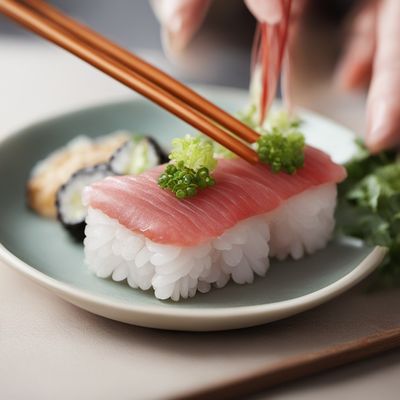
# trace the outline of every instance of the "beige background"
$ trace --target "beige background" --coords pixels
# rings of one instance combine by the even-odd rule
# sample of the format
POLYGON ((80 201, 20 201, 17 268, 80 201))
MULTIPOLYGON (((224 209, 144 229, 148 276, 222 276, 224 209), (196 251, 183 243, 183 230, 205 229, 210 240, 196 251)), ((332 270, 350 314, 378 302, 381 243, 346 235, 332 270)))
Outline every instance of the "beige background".
MULTIPOLYGON (((102 399, 116 398, 123 399, 168 398, 236 377, 291 356, 321 349, 327 346, 400 325, 400 291, 392 291, 369 295, 361 287, 325 305, 296 317, 261 327, 237 331, 201 334, 166 332, 134 327, 101 318, 74 307, 28 281, 4 265, 0 265, 0 397, 7 399, 62 399, 79 398, 102 399)), ((0 135, 40 117, 68 108, 74 108, 92 101, 101 101, 129 94, 127 90, 66 54, 51 47, 37 45, 33 47, 3 40, 0 45, 0 135)), ((400 368, 400 351, 371 360, 257 395, 256 398, 291 399, 377 398, 398 399, 400 368)), ((362 106, 360 96, 348 97, 345 104, 339 96, 322 85, 314 85, 302 99, 302 103, 332 115, 356 129, 362 130, 362 106)))

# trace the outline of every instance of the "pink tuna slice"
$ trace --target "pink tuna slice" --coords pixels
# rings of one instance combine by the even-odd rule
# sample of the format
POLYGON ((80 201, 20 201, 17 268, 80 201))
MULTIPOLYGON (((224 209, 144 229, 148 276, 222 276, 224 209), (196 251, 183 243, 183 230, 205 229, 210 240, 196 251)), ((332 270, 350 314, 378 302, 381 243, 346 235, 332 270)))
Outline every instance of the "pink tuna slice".
POLYGON ((227 230, 244 219, 273 211, 290 198, 305 191, 327 183, 338 183, 346 177, 345 169, 332 161, 328 155, 312 147, 307 147, 305 153, 305 166, 292 175, 271 172, 268 166, 260 164, 254 166, 241 159, 220 160, 214 175, 217 185, 200 191, 197 196, 180 201, 169 191, 161 189, 157 183, 157 179, 165 166, 158 166, 138 176, 127 176, 109 177, 93 184, 85 190, 85 202, 91 207, 101 211, 135 233, 141 233, 147 238, 157 243, 186 247, 194 246, 221 235, 227 230))

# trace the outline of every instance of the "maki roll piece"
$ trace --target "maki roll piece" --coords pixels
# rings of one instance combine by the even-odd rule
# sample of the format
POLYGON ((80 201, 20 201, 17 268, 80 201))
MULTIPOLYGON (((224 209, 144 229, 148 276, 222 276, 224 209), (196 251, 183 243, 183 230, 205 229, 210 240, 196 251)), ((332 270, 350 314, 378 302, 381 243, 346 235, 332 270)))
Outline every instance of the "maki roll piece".
POLYGON ((66 183, 61 186, 56 195, 56 200, 57 216, 59 220, 72 236, 78 241, 82 242, 84 238, 85 220, 87 213, 87 209, 82 202, 82 194, 85 187, 93 183, 101 180, 110 175, 114 175, 109 169, 107 164, 98 164, 98 165, 81 169, 72 175, 66 183))
POLYGON ((151 168, 169 161, 168 156, 157 142, 153 138, 146 136, 134 136, 133 138, 121 146, 112 156, 109 163, 109 167, 111 171, 118 175, 137 175, 151 168))
POLYGON ((74 138, 64 146, 56 150, 37 163, 32 170, 26 187, 27 201, 28 207, 43 217, 53 218, 57 218, 56 201, 56 194, 60 187, 76 172, 81 169, 108 162, 113 153, 131 138, 131 132, 127 131, 117 131, 107 135, 98 137, 93 139, 86 136, 79 136, 74 138))

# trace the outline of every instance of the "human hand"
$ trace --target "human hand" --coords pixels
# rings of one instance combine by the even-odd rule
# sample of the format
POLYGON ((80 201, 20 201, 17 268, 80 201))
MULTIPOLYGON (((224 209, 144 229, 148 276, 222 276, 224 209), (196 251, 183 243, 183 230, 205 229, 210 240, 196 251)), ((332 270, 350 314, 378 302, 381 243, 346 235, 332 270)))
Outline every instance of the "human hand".
POLYGON ((165 51, 169 54, 175 54, 180 52, 185 48, 201 25, 210 5, 210 0, 150 0, 150 3, 161 25, 161 35, 162 41, 165 51))
MULTIPOLYGON (((400 37, 400 0, 369 0, 359 11, 354 19, 346 51, 339 65, 337 76, 337 81, 343 89, 355 89, 370 83, 366 109, 367 121, 366 141, 371 150, 375 152, 400 144, 400 46, 397 41, 400 37)), ((163 27, 164 44, 170 52, 180 51, 185 47, 201 24, 209 6, 211 0, 150 0, 163 27)), ((258 20, 262 22, 274 23, 279 22, 282 17, 279 5, 279 0, 245 0, 246 5, 258 20)), ((304 7, 306 0, 296 0, 291 3, 295 12, 304 7)))
MULTIPOLYGON (((185 48, 199 28, 210 6, 211 0, 150 0, 150 3, 161 25, 161 34, 164 47, 168 54, 173 54, 178 53, 185 48)), ((245 0, 246 5, 256 18, 261 22, 267 22, 271 24, 277 23, 282 17, 282 11, 280 5, 280 0, 268 0, 264 1, 256 0, 245 0)))
POLYGON ((366 111, 367 117, 367 123, 366 142, 371 151, 377 152, 386 148, 400 145, 400 27, 399 23, 400 17, 400 0, 380 0, 378 1, 370 1, 360 12, 354 21, 354 31, 338 73, 338 79, 342 87, 350 89, 359 87, 370 80, 366 111))

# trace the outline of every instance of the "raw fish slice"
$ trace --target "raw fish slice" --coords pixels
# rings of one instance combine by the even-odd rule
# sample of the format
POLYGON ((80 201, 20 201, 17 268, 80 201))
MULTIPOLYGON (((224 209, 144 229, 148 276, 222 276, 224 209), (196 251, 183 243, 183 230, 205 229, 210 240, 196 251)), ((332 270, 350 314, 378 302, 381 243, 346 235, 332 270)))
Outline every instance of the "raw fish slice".
POLYGON ((307 146, 305 153, 305 166, 292 175, 271 172, 268 166, 260 164, 253 166, 240 159, 228 160, 220 160, 214 174, 217 184, 199 192, 197 196, 183 200, 177 199, 171 192, 161 189, 157 184, 157 179, 164 167, 160 166, 135 177, 124 176, 108 178, 93 185, 85 191, 85 201, 91 208, 99 210, 133 232, 141 233, 147 238, 157 243, 186 247, 198 245, 210 239, 218 237, 241 221, 251 217, 271 212, 279 207, 292 197, 312 188, 329 183, 336 183, 344 179, 346 174, 344 168, 336 164, 323 152, 307 146))

